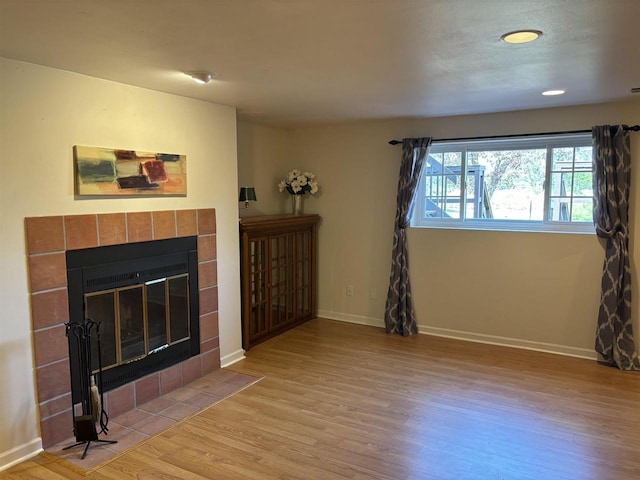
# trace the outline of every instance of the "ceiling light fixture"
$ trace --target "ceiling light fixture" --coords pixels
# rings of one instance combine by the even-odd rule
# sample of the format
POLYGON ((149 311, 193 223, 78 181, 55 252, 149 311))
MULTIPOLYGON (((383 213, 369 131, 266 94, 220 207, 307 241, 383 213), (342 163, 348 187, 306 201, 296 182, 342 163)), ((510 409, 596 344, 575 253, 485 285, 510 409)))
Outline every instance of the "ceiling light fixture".
POLYGON ((195 82, 201 84, 205 84, 209 82, 213 77, 213 75, 209 72, 200 71, 196 72, 191 72, 187 73, 195 82))
POLYGON ((531 42, 537 39, 542 35, 542 31, 536 30, 518 30, 503 34, 500 39, 506 43, 515 44, 519 44, 531 42))
POLYGON ((552 89, 554 90, 549 90, 542 92, 542 95, 547 96, 554 96, 561 95, 567 92, 565 91, 567 90, 559 89, 552 89))

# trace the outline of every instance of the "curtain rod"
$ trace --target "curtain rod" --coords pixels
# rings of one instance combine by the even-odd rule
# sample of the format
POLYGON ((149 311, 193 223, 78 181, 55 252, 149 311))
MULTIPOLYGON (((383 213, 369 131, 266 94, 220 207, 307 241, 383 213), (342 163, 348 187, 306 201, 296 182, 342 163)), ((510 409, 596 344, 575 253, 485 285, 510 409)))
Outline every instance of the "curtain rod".
MULTIPOLYGON (((591 133, 593 130, 573 130, 571 131, 561 131, 538 133, 515 134, 472 137, 454 138, 436 139, 432 139, 433 142, 461 141, 474 140, 494 139, 511 138, 517 138, 535 136, 553 135, 576 134, 591 133)), ((629 131, 640 132, 640 125, 636 125, 632 126, 623 126, 625 131, 629 131)), ((402 140, 393 140, 387 142, 392 145, 402 144, 402 140)))

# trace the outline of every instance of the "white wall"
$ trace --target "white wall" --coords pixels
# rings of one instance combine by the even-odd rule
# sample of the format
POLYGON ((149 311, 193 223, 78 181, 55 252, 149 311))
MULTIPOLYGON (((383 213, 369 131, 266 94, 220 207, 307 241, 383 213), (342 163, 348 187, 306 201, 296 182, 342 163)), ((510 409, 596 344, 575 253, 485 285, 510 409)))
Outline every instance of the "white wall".
MULTIPOLYGON (((386 142, 393 138, 428 136, 443 138, 587 129, 596 124, 638 123, 640 119, 640 100, 622 103, 443 118, 391 120, 293 129, 289 135, 291 166, 316 171, 320 185, 320 195, 306 202, 305 211, 321 213, 322 217, 319 242, 319 312, 321 316, 382 326, 390 266, 390 257, 401 146, 391 147, 386 142), (346 284, 354 285, 354 296, 346 296, 346 284)), ((604 249, 594 235, 575 235, 420 229, 410 229, 408 234, 413 298, 421 331, 592 357, 604 249)), ((636 336, 640 333, 638 271, 640 253, 635 241, 640 220, 640 209, 632 210, 633 312, 636 336)), ((640 178, 640 134, 634 133, 632 137, 632 206, 638 205, 640 178)), ((273 170, 282 170, 282 162, 274 162, 273 170)))
POLYGON ((250 204, 249 209, 245 209, 244 203, 238 204, 240 217, 283 213, 288 195, 282 194, 278 195, 277 184, 285 173, 289 159, 290 133, 286 130, 263 126, 243 121, 238 121, 238 177, 240 186, 253 186, 256 191, 257 202, 250 204))
POLYGON ((33 360, 25 251, 24 218, 36 216, 194 208, 216 208, 217 218, 220 343, 221 357, 233 357, 241 351, 238 236, 237 229, 237 162, 235 109, 6 59, 0 60, 0 250, 0 467, 37 450, 40 444, 34 387, 33 360), (75 144, 187 154, 188 193, 187 197, 150 198, 74 199, 72 149, 75 144))

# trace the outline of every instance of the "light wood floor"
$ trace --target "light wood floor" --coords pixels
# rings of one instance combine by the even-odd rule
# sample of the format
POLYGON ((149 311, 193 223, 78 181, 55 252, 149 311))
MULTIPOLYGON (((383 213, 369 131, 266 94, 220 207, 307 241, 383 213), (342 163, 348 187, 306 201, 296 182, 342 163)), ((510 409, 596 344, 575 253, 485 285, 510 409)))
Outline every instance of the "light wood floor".
MULTIPOLYGON (((418 335, 406 338, 385 334, 381 329, 316 319, 252 349, 245 359, 229 369, 265 379, 160 435, 88 475, 95 479, 374 479, 435 479, 640 480, 640 373, 626 373, 585 360, 418 335)), ((3 473, 10 479, 34 478, 52 480, 83 477, 46 458, 38 457, 3 473)))

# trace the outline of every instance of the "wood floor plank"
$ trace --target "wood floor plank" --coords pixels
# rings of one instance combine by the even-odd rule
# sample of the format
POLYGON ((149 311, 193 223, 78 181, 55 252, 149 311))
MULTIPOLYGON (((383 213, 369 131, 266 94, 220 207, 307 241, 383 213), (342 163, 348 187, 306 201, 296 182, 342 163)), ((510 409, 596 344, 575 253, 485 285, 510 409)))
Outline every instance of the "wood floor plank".
MULTIPOLYGON (((615 370, 587 360, 420 335, 405 338, 386 334, 380 329, 319 319, 307 323, 253 348, 244 359, 228 369, 264 379, 235 395, 168 430, 88 475, 97 480, 169 478, 203 479, 290 480, 296 479, 465 480, 638 480, 640 476, 640 373, 615 370)), ((60 466, 32 460, 7 471, 9 479, 61 479, 60 466)))

